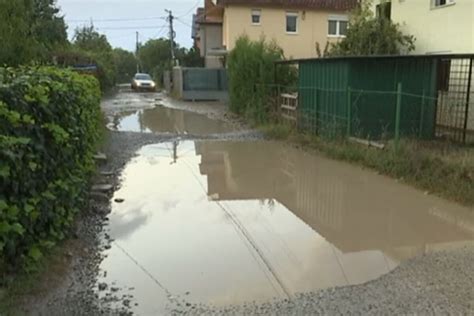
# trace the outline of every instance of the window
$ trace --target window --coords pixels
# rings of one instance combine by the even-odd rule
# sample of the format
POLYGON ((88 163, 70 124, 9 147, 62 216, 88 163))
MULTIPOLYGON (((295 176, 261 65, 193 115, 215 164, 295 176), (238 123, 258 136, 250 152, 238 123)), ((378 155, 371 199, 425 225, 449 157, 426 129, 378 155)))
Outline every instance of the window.
POLYGON ((251 20, 253 25, 260 25, 261 17, 261 10, 254 9, 251 13, 251 20))
POLYGON ((432 3, 434 7, 441 7, 447 5, 456 3, 455 2, 455 0, 432 0, 432 3))
POLYGON ((377 5, 376 8, 376 17, 379 18, 383 18, 389 20, 391 19, 391 2, 384 2, 382 3, 377 5))
POLYGON ((286 32, 289 33, 297 33, 297 27, 298 13, 296 12, 287 12, 286 15, 286 32))
POLYGON ((328 36, 332 36, 337 37, 342 36, 346 36, 348 27, 348 20, 347 16, 330 16, 328 20, 328 36))

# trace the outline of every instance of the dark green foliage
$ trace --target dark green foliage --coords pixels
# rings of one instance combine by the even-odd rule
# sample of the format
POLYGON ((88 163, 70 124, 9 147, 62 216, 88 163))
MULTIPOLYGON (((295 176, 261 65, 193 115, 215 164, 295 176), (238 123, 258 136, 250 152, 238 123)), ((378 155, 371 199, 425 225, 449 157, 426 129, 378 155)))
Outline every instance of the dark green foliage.
MULTIPOLYGON (((172 68, 170 41, 167 39, 162 38, 158 39, 154 39, 147 41, 144 45, 139 48, 138 58, 141 66, 141 71, 151 74, 159 83, 162 80, 164 71, 169 70, 172 68)), ((194 47, 190 49, 180 48, 176 42, 175 45, 175 57, 178 61, 179 65, 185 67, 204 67, 204 60, 200 56, 199 49, 194 47)))
POLYGON ((171 61, 170 44, 169 40, 161 38, 159 39, 154 39, 150 40, 140 47, 138 55, 141 67, 141 71, 148 73, 154 77, 156 81, 161 81, 164 71, 171 69, 172 63, 171 61))
POLYGON ((100 132, 100 93, 97 81, 92 77, 50 67, 17 68, 0 68, 0 271, 13 267, 31 268, 35 262, 41 258, 44 251, 63 239, 77 212, 84 206, 89 176, 94 166, 93 155, 100 132))
POLYGON ((68 44, 65 24, 63 17, 59 16, 59 11, 56 6, 54 0, 0 0, 0 65, 6 65, 13 66, 34 61, 44 62, 49 60, 51 51, 57 48, 68 44))
POLYGON ((180 48, 178 51, 176 56, 180 62, 180 65, 184 67, 204 67, 204 58, 201 57, 199 48, 195 47, 190 48, 192 49, 180 48))
POLYGON ((229 92, 230 96, 231 110, 246 117, 256 123, 261 123, 267 121, 272 110, 271 105, 271 97, 277 92, 276 84, 287 86, 293 85, 296 81, 296 74, 289 67, 281 66, 277 68, 277 73, 275 73, 275 61, 284 59, 283 50, 273 42, 269 43, 262 39, 258 41, 252 41, 246 36, 242 36, 237 40, 235 48, 230 53, 228 59, 229 92))
POLYGON ((415 49, 415 39, 413 36, 404 34, 400 29, 400 25, 393 22, 383 16, 378 17, 374 17, 370 8, 370 2, 363 2, 360 6, 356 8, 352 14, 349 22, 349 26, 346 37, 337 44, 333 45, 328 55, 331 56, 356 56, 379 55, 398 55, 404 53, 409 53, 415 49))
POLYGON ((86 26, 76 30, 73 46, 71 49, 77 53, 81 53, 86 56, 95 61, 99 69, 98 77, 102 91, 106 91, 115 85, 117 72, 112 48, 105 35, 98 33, 93 26, 86 26))
POLYGON ((134 54, 128 51, 119 48, 113 49, 114 62, 116 66, 117 72, 117 82, 122 83, 126 83, 130 82, 133 76, 137 70, 137 60, 134 54))

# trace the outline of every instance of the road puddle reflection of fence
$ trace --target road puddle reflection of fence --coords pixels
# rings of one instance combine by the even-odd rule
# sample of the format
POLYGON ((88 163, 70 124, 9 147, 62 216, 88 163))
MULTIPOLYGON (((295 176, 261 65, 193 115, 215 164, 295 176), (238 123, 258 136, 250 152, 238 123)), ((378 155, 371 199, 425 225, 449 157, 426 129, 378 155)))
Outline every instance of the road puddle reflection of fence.
POLYGON ((101 267, 107 274, 104 280, 125 287, 133 287, 138 306, 134 310, 139 314, 161 313, 171 298, 179 297, 193 303, 201 302, 218 306, 292 296, 296 293, 369 281, 389 272, 401 262, 418 254, 465 245, 474 240, 474 213, 470 210, 424 193, 385 177, 347 164, 330 160, 273 142, 187 142, 154 144, 143 148, 123 171, 121 188, 113 197, 124 199, 123 203, 115 203, 110 218, 110 234, 115 241, 101 267))

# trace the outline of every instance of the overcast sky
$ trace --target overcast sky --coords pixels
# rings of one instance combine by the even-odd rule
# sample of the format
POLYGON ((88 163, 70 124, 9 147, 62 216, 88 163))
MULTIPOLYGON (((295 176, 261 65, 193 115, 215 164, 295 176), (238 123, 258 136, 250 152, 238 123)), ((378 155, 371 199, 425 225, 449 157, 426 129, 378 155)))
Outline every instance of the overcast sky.
POLYGON ((85 24, 90 26, 91 19, 100 32, 106 34, 112 46, 122 48, 133 51, 135 48, 135 33, 137 30, 140 34, 139 38, 141 42, 145 42, 151 38, 156 38, 168 36, 168 28, 166 20, 162 19, 168 14, 163 10, 168 9, 173 11, 173 15, 178 18, 175 22, 176 41, 182 46, 188 48, 192 46, 191 32, 192 14, 196 11, 197 6, 203 6, 205 0, 83 0, 57 0, 57 4, 61 9, 67 23, 70 38, 72 38, 75 28, 85 24))

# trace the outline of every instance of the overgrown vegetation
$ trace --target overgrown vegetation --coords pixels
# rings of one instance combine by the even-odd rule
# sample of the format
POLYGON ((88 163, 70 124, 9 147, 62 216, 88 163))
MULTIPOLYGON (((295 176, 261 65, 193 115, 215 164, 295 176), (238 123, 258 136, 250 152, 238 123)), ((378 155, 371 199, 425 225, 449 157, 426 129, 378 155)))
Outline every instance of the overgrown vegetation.
POLYGON ((308 134, 299 133, 285 125, 275 124, 268 124, 260 128, 269 138, 289 141, 294 144, 301 145, 306 149, 315 149, 331 158, 356 163, 372 169, 415 186, 431 194, 432 193, 474 208, 474 147, 465 147, 444 142, 436 143, 404 139, 396 147, 394 143, 390 143, 383 150, 350 142, 345 139, 328 139, 308 134))
POLYGON ((45 62, 50 61, 51 53, 58 48, 62 48, 68 45, 66 30, 66 26, 63 18, 59 14, 59 10, 55 5, 55 0, 0 0, 0 66, 5 65, 14 66, 29 63, 32 61, 45 62))
POLYGON ((117 78, 117 70, 112 47, 108 41, 106 36, 97 32, 94 26, 84 26, 84 27, 76 29, 74 39, 72 50, 78 53, 81 53, 91 58, 98 67, 97 75, 99 80, 102 91, 105 91, 115 86, 117 78))
POLYGON ((138 61, 135 55, 128 51, 116 47, 113 51, 113 55, 114 61, 116 68, 116 78, 118 83, 129 83, 131 79, 137 71, 137 67, 138 61))
MULTIPOLYGON (((170 40, 163 38, 151 39, 139 48, 138 57, 141 70, 150 74, 158 81, 161 82, 164 71, 172 69, 173 64, 171 59, 170 46, 170 40)), ((190 49, 180 48, 178 44, 174 42, 175 52, 175 56, 180 66, 187 67, 203 67, 203 58, 200 57, 199 49, 194 47, 190 49)))
POLYGON ((388 4, 380 4, 379 16, 375 16, 370 8, 372 1, 362 1, 360 5, 352 12, 346 37, 336 44, 331 45, 329 51, 325 50, 327 55, 332 56, 356 56, 379 55, 390 55, 407 54, 415 49, 415 38, 411 35, 404 34, 401 29, 401 25, 393 22, 385 16, 383 8, 389 8, 388 4))
POLYGON ((23 67, 18 69, 0 68, 0 271, 4 272, 22 267, 28 270, 33 268, 44 252, 66 237, 67 231, 79 209, 84 207, 89 176, 94 166, 93 156, 96 144, 100 136, 100 90, 95 78, 51 67, 23 67))
POLYGON ((228 74, 229 84, 230 106, 232 111, 245 117, 255 123, 263 123, 268 121, 272 113, 271 98, 275 95, 275 91, 276 78, 280 79, 278 83, 284 86, 291 86, 295 84, 296 80, 296 74, 294 70, 289 67, 283 66, 275 68, 274 62, 280 60, 284 59, 283 50, 274 42, 268 42, 263 38, 258 41, 252 41, 245 35, 237 39, 235 47, 230 53, 228 57, 228 74))

